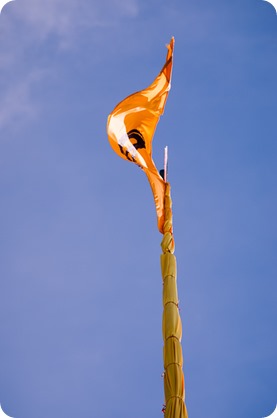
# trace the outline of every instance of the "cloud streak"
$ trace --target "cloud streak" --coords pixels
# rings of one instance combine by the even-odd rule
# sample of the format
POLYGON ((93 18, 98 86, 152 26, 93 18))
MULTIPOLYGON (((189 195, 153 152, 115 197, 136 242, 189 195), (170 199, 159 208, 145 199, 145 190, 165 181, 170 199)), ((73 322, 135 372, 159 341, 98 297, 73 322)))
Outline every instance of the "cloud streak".
POLYGON ((33 76, 31 73, 26 80, 22 80, 17 84, 11 87, 7 90, 5 95, 0 98, 0 129, 10 124, 16 123, 25 118, 30 118, 35 116, 35 109, 32 103, 31 98, 31 86, 33 82, 33 76))
POLYGON ((32 89, 39 78, 42 82, 52 73, 51 62, 44 64, 38 61, 29 65, 29 55, 34 50, 40 50, 47 49, 50 41, 56 52, 68 52, 76 46, 85 32, 98 27, 108 27, 113 26, 125 18, 135 18, 139 12, 137 0, 108 0, 100 2, 86 3, 80 3, 75 0, 49 0, 45 2, 34 0, 19 1, 10 11, 10 15, 6 16, 2 28, 4 42, 0 44, 0 68, 2 75, 3 93, 0 97, 0 130, 13 124, 15 120, 23 122, 35 117, 39 114, 39 103, 35 103, 32 97, 32 89))
POLYGON ((74 0, 49 0, 43 3, 36 0, 28 0, 23 3, 15 10, 15 14, 20 21, 25 23, 31 29, 35 31, 36 35, 40 40, 44 40, 48 36, 53 34, 59 37, 60 41, 64 42, 76 34, 76 32, 85 28, 90 28, 94 27, 112 25, 119 20, 126 17, 133 18, 137 17, 139 10, 137 0, 108 0, 100 2, 94 1, 92 4, 88 3, 83 4, 74 0))

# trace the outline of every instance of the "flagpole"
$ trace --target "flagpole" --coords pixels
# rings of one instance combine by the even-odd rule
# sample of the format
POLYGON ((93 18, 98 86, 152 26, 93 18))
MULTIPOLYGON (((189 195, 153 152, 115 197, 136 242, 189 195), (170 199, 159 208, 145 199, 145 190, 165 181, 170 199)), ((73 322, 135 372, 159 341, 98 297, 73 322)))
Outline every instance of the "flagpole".
POLYGON ((163 113, 168 94, 170 89, 174 46, 174 37, 172 37, 167 49, 166 61, 160 72, 151 85, 145 89, 130 95, 120 102, 113 110, 108 117, 107 126, 108 139, 112 148, 121 158, 135 163, 145 172, 152 190, 156 208, 158 229, 163 235, 163 239, 161 245, 163 253, 161 257, 161 266, 163 281, 163 328, 164 350, 164 368, 165 418, 188 418, 185 403, 185 398, 182 348, 180 343, 182 331, 181 319, 179 314, 176 278, 176 260, 174 254, 174 241, 172 227, 172 220, 170 186, 167 181, 168 173, 168 148, 165 148, 164 169, 159 173, 152 158, 152 141, 157 122, 163 113))
POLYGON ((168 146, 166 146, 164 150, 164 181, 167 182, 167 178, 168 166, 168 146))
POLYGON ((182 325, 179 312, 178 299, 176 265, 176 258, 174 254, 175 247, 174 243, 172 217, 172 202, 170 192, 170 184, 166 181, 165 188, 165 199, 164 204, 165 214, 164 231, 161 246, 163 254, 161 256, 161 267, 163 283, 163 317, 162 326, 164 345, 163 351, 164 365, 164 389, 165 401, 163 411, 166 418, 188 418, 185 402, 185 391, 183 367, 183 358, 181 342, 182 332, 182 325))

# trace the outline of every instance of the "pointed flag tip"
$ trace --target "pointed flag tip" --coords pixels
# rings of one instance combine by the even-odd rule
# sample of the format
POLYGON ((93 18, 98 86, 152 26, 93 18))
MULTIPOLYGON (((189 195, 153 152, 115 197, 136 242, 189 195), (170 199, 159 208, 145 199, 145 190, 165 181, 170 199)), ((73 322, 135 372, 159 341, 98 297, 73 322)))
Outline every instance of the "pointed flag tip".
POLYGON ((172 36, 170 41, 169 44, 166 44, 167 49, 170 51, 170 50, 173 51, 175 43, 175 39, 174 36, 172 36))

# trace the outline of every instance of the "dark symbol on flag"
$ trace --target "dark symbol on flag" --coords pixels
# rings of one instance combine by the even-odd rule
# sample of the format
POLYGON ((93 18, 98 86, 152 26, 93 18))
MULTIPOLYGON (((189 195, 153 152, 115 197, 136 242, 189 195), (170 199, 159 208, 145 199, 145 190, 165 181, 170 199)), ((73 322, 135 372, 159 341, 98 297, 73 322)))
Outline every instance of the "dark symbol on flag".
MULTIPOLYGON (((140 131, 136 129, 131 129, 127 134, 132 144, 136 150, 146 148, 145 143, 143 136, 140 131)), ((120 150, 123 155, 125 155, 128 160, 137 163, 136 159, 135 158, 131 153, 131 152, 130 148, 125 148, 121 145, 119 145, 120 150)))
POLYGON ((135 142, 131 141, 136 149, 141 149, 146 148, 145 145, 145 141, 141 132, 136 129, 134 129, 130 131, 127 134, 130 140, 133 139, 134 139, 138 142, 133 143, 135 142))

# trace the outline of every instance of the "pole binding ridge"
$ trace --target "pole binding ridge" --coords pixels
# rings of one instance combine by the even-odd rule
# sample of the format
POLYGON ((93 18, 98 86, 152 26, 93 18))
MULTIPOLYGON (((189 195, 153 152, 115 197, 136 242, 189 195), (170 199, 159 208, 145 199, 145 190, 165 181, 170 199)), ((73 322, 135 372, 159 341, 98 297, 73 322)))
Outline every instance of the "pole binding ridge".
POLYGON ((161 268, 163 284, 163 315, 162 326, 164 345, 163 353, 164 361, 164 391, 165 399, 163 411, 165 418, 188 418, 185 402, 185 389, 183 367, 183 356, 181 343, 182 331, 182 325, 179 310, 179 303, 177 287, 177 273, 176 258, 174 254, 175 246, 173 234, 172 209, 172 202, 170 192, 170 185, 167 181, 165 185, 165 198, 164 202, 165 220, 163 228, 163 236, 161 244, 162 251, 161 260, 161 268))

